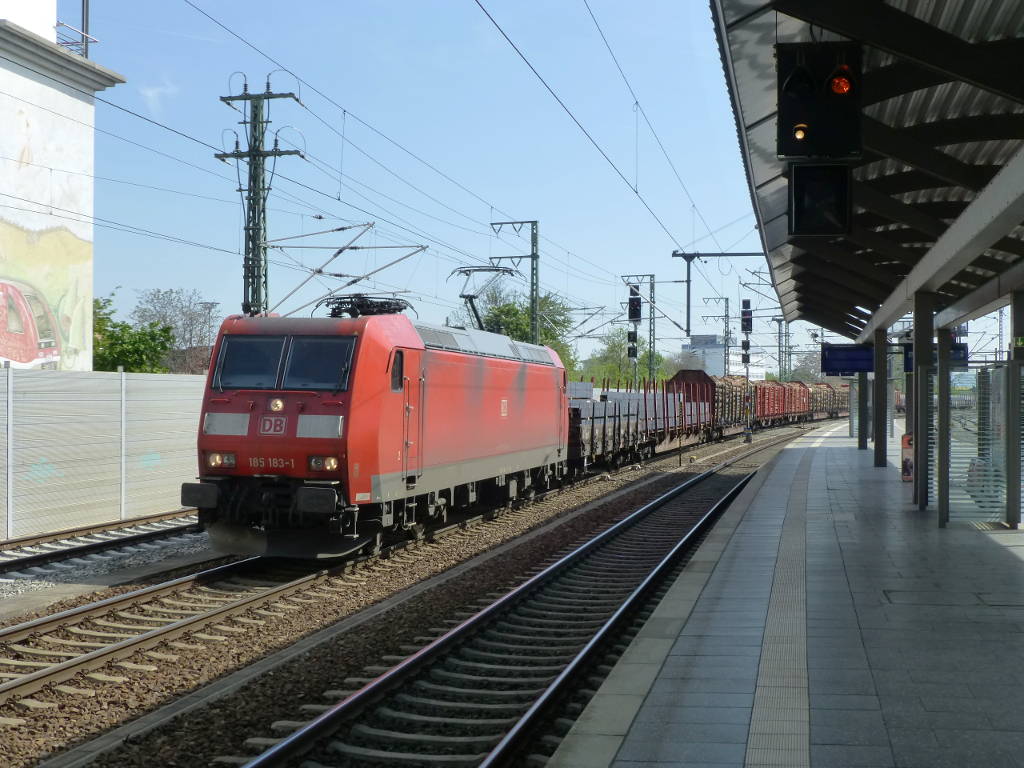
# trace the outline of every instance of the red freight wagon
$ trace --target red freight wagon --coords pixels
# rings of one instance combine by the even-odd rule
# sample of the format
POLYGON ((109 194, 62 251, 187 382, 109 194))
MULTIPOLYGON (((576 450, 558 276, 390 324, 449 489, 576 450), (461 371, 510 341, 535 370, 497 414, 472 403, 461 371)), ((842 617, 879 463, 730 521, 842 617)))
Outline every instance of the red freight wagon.
POLYGON ((783 418, 784 410, 784 387, 776 381, 755 381, 754 385, 755 391, 755 419, 758 424, 765 425, 776 423, 783 418))
POLYGON ((337 554, 376 542, 384 530, 411 531, 481 497, 499 501, 536 482, 565 473, 568 408, 564 369, 554 351, 485 332, 416 324, 402 314, 377 314, 351 318, 228 317, 220 330, 203 404, 198 442, 200 482, 183 485, 182 504, 199 507, 206 529, 233 551, 337 554))
POLYGON ((675 395, 678 399, 682 413, 682 428, 689 434, 708 429, 715 418, 715 383, 709 375, 701 370, 684 370, 678 371, 665 385, 668 392, 675 395))
POLYGON ((792 420, 804 420, 810 412, 810 391, 805 383, 797 381, 784 383, 785 397, 785 413, 792 420))

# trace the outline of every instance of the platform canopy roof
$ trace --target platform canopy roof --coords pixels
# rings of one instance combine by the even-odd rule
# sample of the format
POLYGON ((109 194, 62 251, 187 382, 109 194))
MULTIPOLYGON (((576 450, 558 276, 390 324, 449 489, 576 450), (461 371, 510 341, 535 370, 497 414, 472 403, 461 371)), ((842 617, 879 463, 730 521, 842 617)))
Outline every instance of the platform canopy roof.
POLYGON ((750 189, 764 248, 786 320, 805 320, 851 338, 868 341, 873 330, 888 328, 910 309, 914 291, 934 292, 941 324, 948 325, 978 316, 1006 303, 1007 291, 1024 286, 1024 188, 1024 3, 999 0, 710 0, 750 189), (853 167, 853 227, 848 235, 831 238, 790 238, 787 233, 787 164, 776 156, 776 96, 775 43, 851 40, 863 43, 862 118, 863 156, 853 167))

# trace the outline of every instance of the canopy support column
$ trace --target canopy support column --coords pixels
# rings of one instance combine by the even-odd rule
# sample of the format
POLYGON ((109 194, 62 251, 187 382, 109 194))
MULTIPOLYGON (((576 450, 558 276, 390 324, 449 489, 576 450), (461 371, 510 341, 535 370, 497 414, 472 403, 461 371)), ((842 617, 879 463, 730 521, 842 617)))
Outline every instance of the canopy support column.
POLYGON ((868 380, 866 371, 858 373, 857 393, 858 450, 867 450, 868 432, 870 427, 869 410, 869 399, 868 380))
POLYGON ((874 467, 883 467, 887 466, 887 454, 888 432, 887 426, 888 406, 887 400, 888 368, 887 364, 888 360, 887 334, 885 329, 875 331, 874 338, 873 422, 874 448, 874 467))
POLYGON ((932 355, 934 295, 928 292, 918 291, 913 296, 913 358, 915 395, 914 434, 914 501, 921 510, 926 509, 928 504, 929 473, 928 458, 928 435, 932 411, 932 403, 928 389, 931 368, 933 363, 932 355))
POLYGON ((951 427, 950 414, 950 393, 951 389, 950 368, 950 361, 952 342, 952 330, 947 328, 937 329, 938 347, 937 378, 937 396, 938 422, 936 455, 938 523, 939 527, 946 527, 949 520, 950 472, 950 431, 951 427))
POLYGON ((1011 341, 1007 375, 1008 395, 1006 399, 1007 418, 1005 439, 1006 475, 1006 524, 1012 528, 1018 528, 1021 521, 1021 368, 1024 363, 1024 325, 1024 291, 1013 291, 1010 298, 1011 341))

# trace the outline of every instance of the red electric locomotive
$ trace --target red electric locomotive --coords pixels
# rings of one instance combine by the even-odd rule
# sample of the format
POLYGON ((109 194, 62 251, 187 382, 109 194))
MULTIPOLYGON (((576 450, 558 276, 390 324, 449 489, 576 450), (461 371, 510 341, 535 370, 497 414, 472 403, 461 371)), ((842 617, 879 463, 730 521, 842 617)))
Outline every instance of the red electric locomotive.
POLYGON ((335 556, 378 546, 384 533, 419 535, 426 524, 443 521, 449 510, 482 501, 500 503, 547 485, 566 472, 568 419, 565 371, 555 351, 486 332, 423 324, 365 299, 347 317, 299 318, 230 316, 223 324, 214 349, 202 408, 199 437, 199 482, 182 484, 182 505, 199 508, 201 521, 217 547, 231 552, 293 556, 335 556))

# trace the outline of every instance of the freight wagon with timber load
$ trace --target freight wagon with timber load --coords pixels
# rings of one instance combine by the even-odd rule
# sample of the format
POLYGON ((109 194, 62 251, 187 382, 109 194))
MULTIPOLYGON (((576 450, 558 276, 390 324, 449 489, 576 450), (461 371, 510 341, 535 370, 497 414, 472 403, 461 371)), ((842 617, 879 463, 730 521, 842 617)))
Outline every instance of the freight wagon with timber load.
POLYGON ((810 390, 805 383, 799 381, 783 382, 784 392, 784 411, 786 420, 791 423, 796 423, 810 420, 811 415, 810 398, 810 390))

